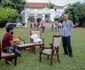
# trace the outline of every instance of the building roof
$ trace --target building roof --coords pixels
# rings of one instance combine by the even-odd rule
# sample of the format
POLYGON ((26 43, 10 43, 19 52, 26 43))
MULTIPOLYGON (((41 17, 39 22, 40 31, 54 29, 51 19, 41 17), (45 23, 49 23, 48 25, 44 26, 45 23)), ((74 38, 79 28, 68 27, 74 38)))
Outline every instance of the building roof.
MULTIPOLYGON (((26 5, 27 8, 43 8, 47 6, 48 4, 49 3, 45 3, 35 2, 27 2, 26 5)), ((61 6, 55 5, 54 8, 63 8, 63 6, 61 6)))
POLYGON ((49 4, 47 3, 39 3, 31 2, 27 2, 26 5, 26 7, 33 8, 43 8, 47 6, 49 4))

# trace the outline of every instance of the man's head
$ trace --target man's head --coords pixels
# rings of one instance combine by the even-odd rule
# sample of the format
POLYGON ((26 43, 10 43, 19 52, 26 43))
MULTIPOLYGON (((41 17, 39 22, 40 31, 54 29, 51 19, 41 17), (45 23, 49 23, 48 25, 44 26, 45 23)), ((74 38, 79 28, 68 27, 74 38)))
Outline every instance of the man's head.
POLYGON ((68 15, 66 14, 64 14, 64 18, 66 22, 68 19, 68 15))
POLYGON ((6 31, 12 34, 14 34, 14 29, 13 31, 14 28, 13 27, 9 25, 9 26, 6 27, 6 31))

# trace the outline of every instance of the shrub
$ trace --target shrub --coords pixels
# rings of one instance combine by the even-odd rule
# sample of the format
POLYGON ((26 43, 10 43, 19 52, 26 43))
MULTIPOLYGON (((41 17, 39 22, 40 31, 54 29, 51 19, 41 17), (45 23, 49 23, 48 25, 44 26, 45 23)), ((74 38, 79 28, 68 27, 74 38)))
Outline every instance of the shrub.
POLYGON ((24 26, 26 23, 27 22, 23 21, 20 23, 24 26))

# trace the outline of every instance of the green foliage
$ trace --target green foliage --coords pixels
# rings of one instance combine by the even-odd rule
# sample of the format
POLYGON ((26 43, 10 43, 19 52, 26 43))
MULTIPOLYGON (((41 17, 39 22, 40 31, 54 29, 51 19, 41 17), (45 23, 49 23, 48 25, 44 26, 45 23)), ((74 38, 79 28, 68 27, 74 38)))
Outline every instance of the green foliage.
POLYGON ((3 0, 2 3, 2 5, 5 7, 13 5, 11 4, 13 3, 9 0, 3 0))
POLYGON ((64 15, 65 13, 69 15, 69 19, 73 20, 73 22, 80 22, 80 26, 83 26, 85 22, 85 3, 84 3, 76 2, 78 3, 70 4, 69 5, 65 10, 65 11, 64 15))
POLYGON ((12 19, 16 19, 16 18, 18 15, 17 10, 12 9, 8 7, 6 7, 2 8, 4 7, 0 7, 0 27, 4 27, 6 23, 7 22, 11 20, 12 19))
POLYGON ((1 0, 0 2, 3 6, 4 7, 10 7, 17 10, 19 14, 24 8, 25 2, 25 0, 1 0))
POLYGON ((48 4, 48 8, 53 9, 54 8, 54 4, 50 3, 48 4))
POLYGON ((26 0, 11 0, 11 1, 13 4, 12 8, 14 8, 18 10, 18 14, 19 13, 24 9, 25 1, 26 0))
POLYGON ((13 19, 14 20, 19 16, 18 13, 20 14, 20 12, 24 9, 25 1, 26 0, 0 0, 0 27, 4 27, 6 23, 7 22, 13 19))
POLYGON ((24 21, 22 21, 21 24, 24 25, 27 23, 24 21))

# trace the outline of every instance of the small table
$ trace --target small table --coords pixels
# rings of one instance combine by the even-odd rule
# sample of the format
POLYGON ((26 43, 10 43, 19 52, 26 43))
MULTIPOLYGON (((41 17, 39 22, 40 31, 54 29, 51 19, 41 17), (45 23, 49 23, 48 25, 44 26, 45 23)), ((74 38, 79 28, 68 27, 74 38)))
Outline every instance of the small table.
MULTIPOLYGON (((27 43, 27 44, 16 45, 17 48, 21 50, 24 49, 29 48, 33 47, 31 48, 35 48, 35 44, 31 43, 27 43)), ((35 50, 34 53, 35 55, 35 50)))
POLYGON ((26 43, 28 44, 16 45, 16 47, 20 49, 20 50, 28 48, 32 48, 33 51, 31 52, 34 52, 35 55, 35 46, 40 46, 44 44, 42 44, 36 43, 38 44, 34 43, 26 43))

